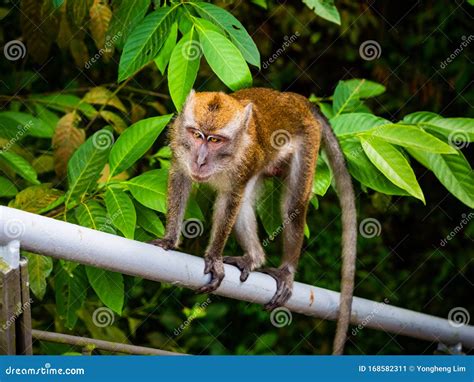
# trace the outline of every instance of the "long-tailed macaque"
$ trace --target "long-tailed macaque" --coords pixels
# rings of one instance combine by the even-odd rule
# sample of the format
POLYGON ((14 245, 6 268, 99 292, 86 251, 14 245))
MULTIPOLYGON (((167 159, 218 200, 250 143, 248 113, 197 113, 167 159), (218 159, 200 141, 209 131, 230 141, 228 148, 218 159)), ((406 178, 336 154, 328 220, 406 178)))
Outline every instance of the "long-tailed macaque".
POLYGON ((286 223, 283 229, 283 259, 280 267, 260 269, 275 278, 277 287, 276 293, 265 307, 271 310, 286 303, 291 296, 293 283, 303 242, 307 207, 312 194, 312 185, 321 139, 333 172, 342 210, 342 256, 343 260, 339 316, 333 354, 342 354, 350 320, 355 268, 357 228, 355 203, 353 187, 339 144, 327 121, 305 97, 294 93, 280 92, 263 88, 249 88, 228 95, 220 92, 190 93, 181 112, 172 124, 170 131, 170 144, 172 151, 172 162, 169 177, 166 233, 164 238, 156 240, 152 243, 169 250, 178 246, 187 199, 193 182, 209 183, 217 192, 213 215, 213 223, 209 243, 205 253, 205 274, 211 274, 211 281, 198 290, 204 293, 212 292, 219 287, 224 277, 224 263, 236 266, 241 272, 240 281, 245 282, 250 272, 264 266, 265 254, 258 236, 255 203, 263 176, 278 175, 284 179, 285 188, 282 204, 282 216, 286 223), (232 230, 244 252, 243 256, 222 257, 225 244, 232 230))

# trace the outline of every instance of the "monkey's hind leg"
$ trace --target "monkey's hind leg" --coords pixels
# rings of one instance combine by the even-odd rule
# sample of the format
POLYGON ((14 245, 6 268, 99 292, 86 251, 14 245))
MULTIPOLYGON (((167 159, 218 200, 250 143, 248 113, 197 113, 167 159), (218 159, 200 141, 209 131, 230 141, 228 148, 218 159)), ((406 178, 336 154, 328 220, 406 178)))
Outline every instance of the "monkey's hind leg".
POLYGON ((250 272, 263 265, 265 258, 265 254, 259 240, 257 222, 255 212, 255 202, 257 191, 261 182, 260 176, 256 176, 249 181, 245 190, 242 202, 236 222, 234 226, 234 232, 238 242, 244 251, 244 256, 227 256, 223 258, 224 263, 236 266, 241 272, 240 281, 243 282, 247 280, 250 272))
POLYGON ((272 310, 283 305, 288 301, 292 294, 294 278, 300 255, 304 237, 304 228, 307 208, 311 195, 312 183, 317 155, 317 148, 305 146, 304 140, 295 151, 291 160, 289 173, 285 180, 285 189, 282 206, 283 234, 283 260, 281 266, 278 268, 263 269, 262 272, 270 275, 276 280, 277 286, 277 291, 271 300, 265 305, 265 309, 272 310))

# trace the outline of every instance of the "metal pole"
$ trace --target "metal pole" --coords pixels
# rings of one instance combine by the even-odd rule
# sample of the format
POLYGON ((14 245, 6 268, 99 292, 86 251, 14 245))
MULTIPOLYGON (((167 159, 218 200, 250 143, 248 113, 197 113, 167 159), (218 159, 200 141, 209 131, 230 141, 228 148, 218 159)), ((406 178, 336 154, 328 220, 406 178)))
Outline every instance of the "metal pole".
MULTIPOLYGON (((10 232, 14 231, 23 248, 33 252, 90 265, 147 279, 195 289, 209 281, 209 276, 203 274, 204 263, 202 258, 175 251, 167 251, 154 246, 18 210, 6 207, 0 207, 0 243, 13 239, 10 232)), ((461 342, 467 348, 474 348, 474 327, 465 325, 457 327, 451 324, 448 320, 360 298, 355 297, 352 310, 352 323, 375 329, 451 345, 461 342)), ((227 297, 263 304, 269 301, 275 292, 276 287, 274 279, 267 275, 254 271, 245 283, 241 283, 239 279, 240 273, 234 266, 225 265, 226 276, 221 286, 215 293, 227 297)), ((337 318, 339 299, 339 293, 310 285, 295 283, 292 297, 285 306, 290 310, 310 316, 333 320, 337 318)))
POLYGON ((166 351, 158 349, 144 347, 95 339, 45 331, 37 330, 33 329, 32 334, 35 339, 50 342, 73 345, 84 348, 83 353, 87 353, 88 356, 95 348, 107 351, 136 355, 185 355, 185 354, 166 351))

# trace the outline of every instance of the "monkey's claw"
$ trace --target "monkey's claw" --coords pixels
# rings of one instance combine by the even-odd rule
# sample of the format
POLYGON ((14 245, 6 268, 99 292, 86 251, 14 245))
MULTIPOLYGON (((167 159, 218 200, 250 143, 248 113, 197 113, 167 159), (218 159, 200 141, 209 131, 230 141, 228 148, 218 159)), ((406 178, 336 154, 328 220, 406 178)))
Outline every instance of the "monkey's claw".
POLYGON ((246 255, 242 256, 227 256, 223 258, 223 262, 227 264, 232 265, 236 267, 241 271, 240 279, 241 283, 246 281, 248 277, 250 272, 253 270, 252 265, 252 260, 250 256, 246 255))
POLYGON ((276 280, 277 286, 277 290, 275 294, 272 298, 268 303, 264 305, 265 310, 270 311, 285 304, 290 298, 292 294, 294 275, 286 266, 281 268, 270 268, 262 269, 261 272, 267 274, 271 276, 276 280))
POLYGON ((165 238, 158 238, 148 243, 160 247, 166 250, 175 249, 175 244, 173 240, 165 238))
POLYGON ((211 274, 211 279, 209 283, 205 285, 198 289, 197 288, 197 293, 210 293, 216 290, 220 285, 225 275, 223 262, 221 258, 205 258, 205 265, 204 274, 211 274))

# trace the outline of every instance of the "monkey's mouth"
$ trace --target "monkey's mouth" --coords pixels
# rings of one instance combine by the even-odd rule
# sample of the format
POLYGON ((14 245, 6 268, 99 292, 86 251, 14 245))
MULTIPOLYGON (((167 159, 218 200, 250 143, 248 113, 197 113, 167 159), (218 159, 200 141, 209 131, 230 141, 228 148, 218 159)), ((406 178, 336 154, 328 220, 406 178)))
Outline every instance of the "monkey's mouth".
POLYGON ((212 174, 207 174, 205 175, 192 173, 191 176, 194 181, 199 182, 203 182, 208 181, 212 174))

